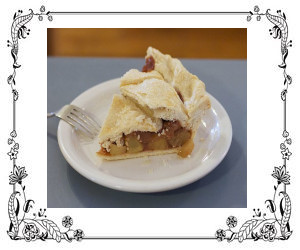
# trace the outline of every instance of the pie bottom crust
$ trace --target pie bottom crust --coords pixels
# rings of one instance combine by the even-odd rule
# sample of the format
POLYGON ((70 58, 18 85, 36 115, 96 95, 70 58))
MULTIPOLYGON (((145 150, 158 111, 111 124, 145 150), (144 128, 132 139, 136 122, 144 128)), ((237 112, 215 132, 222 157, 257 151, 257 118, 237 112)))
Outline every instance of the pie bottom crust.
POLYGON ((104 155, 99 153, 103 159, 104 158, 106 160, 118 160, 127 159, 144 157, 151 156, 161 155, 165 154, 169 154, 178 153, 180 149, 179 146, 178 148, 174 148, 162 150, 154 150, 144 151, 136 153, 127 153, 119 155, 112 156, 108 155, 104 155))

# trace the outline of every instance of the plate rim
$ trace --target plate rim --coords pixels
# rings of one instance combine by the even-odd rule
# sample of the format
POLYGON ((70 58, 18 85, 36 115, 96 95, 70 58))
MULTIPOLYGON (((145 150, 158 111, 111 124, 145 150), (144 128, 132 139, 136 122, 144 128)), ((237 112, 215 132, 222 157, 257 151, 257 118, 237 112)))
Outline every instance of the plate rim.
MULTIPOLYGON (((63 142, 61 134, 64 128, 73 130, 69 125, 60 120, 57 131, 57 136, 59 147, 65 159, 74 170, 89 180, 102 186, 121 191, 139 193, 150 193, 161 192, 171 190, 188 185, 202 178, 208 174, 218 166, 219 166, 222 161, 229 151, 232 141, 232 126, 230 118, 227 112, 220 102, 213 96, 209 93, 207 93, 213 102, 217 104, 218 108, 223 113, 227 123, 227 142, 226 147, 222 147, 223 150, 220 155, 221 155, 216 162, 203 169, 196 168, 192 169, 185 173, 180 175, 154 180, 130 180, 106 174, 98 171, 98 175, 94 177, 90 174, 75 161, 69 156, 68 151, 63 142)), ((113 82, 121 80, 119 78, 115 78, 97 84, 78 95, 70 104, 75 104, 86 95, 100 87, 104 88, 113 82)))

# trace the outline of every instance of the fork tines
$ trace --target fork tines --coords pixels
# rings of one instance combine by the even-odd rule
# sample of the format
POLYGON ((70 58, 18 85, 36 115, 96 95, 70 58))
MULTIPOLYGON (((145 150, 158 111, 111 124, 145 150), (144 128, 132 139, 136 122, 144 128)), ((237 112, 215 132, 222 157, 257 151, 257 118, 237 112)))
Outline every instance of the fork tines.
POLYGON ((66 105, 63 109, 60 117, 73 126, 90 137, 93 138, 98 135, 100 128, 97 122, 92 118, 90 114, 78 107, 74 105, 66 105))

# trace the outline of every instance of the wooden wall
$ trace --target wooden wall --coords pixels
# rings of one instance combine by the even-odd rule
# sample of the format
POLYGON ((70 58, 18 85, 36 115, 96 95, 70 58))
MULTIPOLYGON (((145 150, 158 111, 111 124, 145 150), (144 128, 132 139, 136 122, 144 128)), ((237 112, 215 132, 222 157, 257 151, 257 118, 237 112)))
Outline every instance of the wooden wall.
POLYGON ((247 59, 247 29, 243 28, 235 28, 191 29, 181 29, 177 28, 169 29, 162 28, 156 29, 149 28, 139 29, 119 29, 103 28, 99 29, 91 28, 84 29, 80 28, 48 28, 47 36, 48 48, 48 56, 105 57, 144 57, 147 46, 152 46, 175 57, 186 58, 200 58, 223 59, 247 59))

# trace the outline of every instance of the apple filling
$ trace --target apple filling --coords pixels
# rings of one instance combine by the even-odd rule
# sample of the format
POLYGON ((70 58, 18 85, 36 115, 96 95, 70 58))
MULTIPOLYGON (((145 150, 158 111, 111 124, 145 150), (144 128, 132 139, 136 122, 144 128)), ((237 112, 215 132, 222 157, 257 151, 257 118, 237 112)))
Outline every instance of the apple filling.
POLYGON ((123 135, 120 141, 123 142, 118 145, 115 143, 111 143, 108 150, 101 145, 101 149, 98 153, 100 154, 113 156, 127 153, 129 154, 138 153, 144 151, 164 150, 181 147, 178 153, 181 157, 186 157, 191 154, 194 146, 193 141, 191 138, 191 131, 181 126, 179 121, 163 121, 163 126, 161 130, 156 133, 154 132, 144 132, 138 131, 125 135, 123 135))
POLYGON ((145 61, 145 64, 142 69, 142 72, 152 72, 150 71, 154 70, 155 66, 155 61, 153 57, 151 56, 149 57, 147 57, 145 61))

